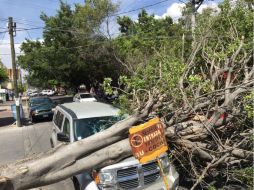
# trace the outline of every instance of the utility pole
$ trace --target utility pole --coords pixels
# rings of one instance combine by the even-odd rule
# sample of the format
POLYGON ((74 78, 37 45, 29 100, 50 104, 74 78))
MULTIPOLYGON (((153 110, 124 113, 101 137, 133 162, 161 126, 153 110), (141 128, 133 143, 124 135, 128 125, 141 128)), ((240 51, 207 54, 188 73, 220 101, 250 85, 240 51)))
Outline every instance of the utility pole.
POLYGON ((9 17, 9 21, 8 26, 10 38, 11 51, 12 61, 13 78, 14 92, 15 97, 16 111, 16 117, 17 127, 21 127, 20 112, 20 99, 18 90, 17 81, 17 72, 15 58, 14 38, 13 33, 16 29, 16 23, 13 23, 13 18, 11 17, 9 17))

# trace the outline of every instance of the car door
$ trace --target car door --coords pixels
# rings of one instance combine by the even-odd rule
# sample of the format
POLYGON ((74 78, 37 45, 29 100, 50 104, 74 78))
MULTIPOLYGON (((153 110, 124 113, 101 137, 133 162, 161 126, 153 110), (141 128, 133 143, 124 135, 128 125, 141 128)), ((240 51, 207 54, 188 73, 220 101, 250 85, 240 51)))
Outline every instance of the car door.
POLYGON ((59 143, 57 139, 57 133, 60 133, 62 131, 62 127, 63 123, 64 115, 60 110, 56 110, 56 111, 53 117, 53 126, 51 140, 52 147, 56 146, 59 143))

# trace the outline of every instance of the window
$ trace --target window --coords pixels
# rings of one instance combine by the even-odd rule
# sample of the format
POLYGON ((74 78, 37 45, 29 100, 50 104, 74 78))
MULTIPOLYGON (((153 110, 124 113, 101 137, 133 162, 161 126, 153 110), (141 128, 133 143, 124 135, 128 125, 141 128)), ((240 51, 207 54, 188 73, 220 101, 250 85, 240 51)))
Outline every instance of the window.
POLYGON ((78 119, 74 121, 74 137, 76 140, 80 140, 90 136, 96 133, 104 130, 110 127, 117 122, 125 118, 117 116, 106 116, 104 117, 88 118, 82 119, 78 119))
POLYGON ((69 138, 70 136, 70 123, 68 119, 66 117, 64 122, 63 129, 63 133, 67 135, 69 138))
POLYGON ((92 98, 94 97, 90 94, 80 94, 80 97, 83 98, 92 98))
POLYGON ((48 98, 32 98, 30 101, 30 105, 32 106, 43 105, 53 104, 52 100, 48 98))
POLYGON ((63 119, 63 114, 59 111, 58 110, 56 116, 55 114, 54 122, 59 129, 61 129, 61 127, 63 119))

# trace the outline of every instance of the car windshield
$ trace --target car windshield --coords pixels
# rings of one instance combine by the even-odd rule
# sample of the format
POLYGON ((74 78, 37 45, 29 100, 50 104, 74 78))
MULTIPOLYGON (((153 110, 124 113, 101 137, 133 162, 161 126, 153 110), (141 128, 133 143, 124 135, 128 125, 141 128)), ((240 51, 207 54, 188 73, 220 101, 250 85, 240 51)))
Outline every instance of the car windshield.
POLYGON ((32 99, 30 100, 31 106, 41 105, 46 104, 51 104, 52 103, 51 99, 47 98, 34 98, 36 99, 32 99))
POLYGON ((104 130, 110 127, 117 122, 125 118, 118 116, 105 116, 107 117, 102 117, 90 118, 80 119, 74 120, 74 132, 75 140, 80 140, 84 138, 88 137, 94 134, 104 130))
POLYGON ((90 94, 80 94, 80 97, 83 98, 91 98, 94 97, 90 94))

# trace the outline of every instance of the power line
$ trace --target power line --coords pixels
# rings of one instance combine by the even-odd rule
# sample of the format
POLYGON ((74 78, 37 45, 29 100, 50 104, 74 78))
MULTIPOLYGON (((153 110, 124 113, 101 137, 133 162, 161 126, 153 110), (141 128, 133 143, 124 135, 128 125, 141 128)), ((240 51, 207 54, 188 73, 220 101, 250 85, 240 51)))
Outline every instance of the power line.
POLYGON ((0 21, 8 21, 8 19, 4 18, 0 18, 0 21))
POLYGON ((117 13, 110 16, 117 16, 128 13, 133 12, 147 8, 152 7, 165 2, 170 1, 168 0, 165 0, 152 4, 138 8, 123 12, 117 13))
MULTIPOLYGON (((183 37, 181 36, 160 36, 150 37, 146 37, 138 36, 140 33, 136 33, 136 34, 125 36, 119 36, 118 39, 125 38, 133 37, 137 36, 139 37, 139 39, 155 41, 156 40, 173 39, 179 39, 177 38, 181 39, 183 37)), ((76 49, 80 48, 87 47, 95 45, 104 44, 109 43, 109 40, 105 39, 104 41, 101 41, 85 45, 76 46, 72 47, 60 47, 58 48, 67 49, 76 49)), ((208 36, 205 38, 209 39, 214 38, 218 38, 215 36, 208 36)), ((186 36, 186 38, 190 39, 192 38, 191 34, 190 36, 186 36)), ((228 38, 228 36, 222 36, 220 37, 228 38)), ((1 55, 11 55, 9 54, 0 54, 1 55)), ((20 55, 23 53, 17 53, 16 54, 20 55)), ((21 43, 16 43, 19 44, 23 44, 21 43)), ((94 38, 89 37, 92 39, 94 38)), ((7 44, 6 42, 5 44, 7 44)))
MULTIPOLYGON (((50 7, 46 7, 36 4, 32 3, 28 2, 30 3, 24 2, 22 0, 22 3, 24 3, 33 7, 39 8, 47 10, 47 9, 56 10, 50 7)), ((21 6, 15 3, 13 3, 9 1, 5 1, 4 3, 8 4, 15 7, 19 7, 21 6)))
POLYGON ((43 29, 45 27, 35 27, 33 28, 17 28, 16 31, 23 31, 32 30, 43 29))
POLYGON ((18 24, 24 25, 27 26, 38 27, 42 27, 44 26, 40 26, 32 24, 24 23, 17 21, 15 22, 18 24))
POLYGON ((8 32, 7 30, 5 31, 1 31, 0 34, 2 34, 8 32))
MULTIPOLYGON (((166 2, 170 0, 164 0, 162 1, 148 5, 134 9, 127 11, 122 12, 111 15, 108 17, 113 17, 133 12, 147 8, 155 6, 166 2)), ((33 26, 33 28, 17 28, 16 32, 17 31, 24 31, 35 30, 39 30, 45 28, 45 26, 38 26, 33 24, 23 23, 18 21, 17 23, 24 25, 31 26, 33 26)), ((69 32, 82 35, 88 35, 84 33, 72 30, 67 30, 61 27, 51 27, 50 29, 52 30, 64 32, 69 32)), ((34 21, 31 21, 23 19, 17 19, 19 18, 15 19, 18 20, 26 22, 34 23, 34 21)), ((1 18, 0 17, 0 21, 6 21, 9 19, 1 18)), ((0 34, 3 33, 7 32, 5 31, 1 32, 0 33, 0 34)), ((78 28, 72 28, 78 30, 80 29, 78 28)), ((110 34, 113 35, 115 34, 110 34)))
MULTIPOLYGON (((147 8, 155 6, 166 2, 170 0, 164 0, 156 3, 151 4, 141 7, 134 9, 130 9, 132 10, 125 11, 118 13, 110 15, 109 16, 109 17, 113 17, 118 16, 124 14, 130 13, 133 12, 147 8)), ((33 23, 35 23, 35 21, 30 21, 25 19, 21 19, 15 18, 15 20, 19 20, 19 21, 15 23, 17 23, 29 26, 33 26, 37 28, 38 27, 39 29, 39 27, 43 28, 43 26, 39 26, 26 23, 18 22, 21 21, 33 23)), ((0 17, 0 21, 3 20, 3 21, 7 21, 9 19, 1 18, 0 17)), ((38 21, 37 23, 39 23, 38 21)))
MULTIPOLYGON (((1 40, 2 42, 4 40, 6 32, 2 34, 4 35, 3 36, 1 40)), ((1 44, 1 43, 0 42, 0 44, 1 44)))
MULTIPOLYGON (((87 35, 87 34, 83 32, 79 32, 74 30, 68 29, 70 30, 66 29, 59 29, 56 27, 47 27, 49 28, 45 27, 36 27, 34 28, 17 28, 16 31, 27 31, 34 30, 43 29, 47 31, 48 30, 58 31, 63 32, 69 32, 74 34, 87 35)), ((110 35, 121 34, 119 33, 114 33, 116 34, 112 34, 110 35)), ((93 37, 88 37, 89 39, 93 37)), ((73 28, 71 29, 75 29, 77 28, 73 28)))
POLYGON ((28 38, 30 38, 30 40, 33 40, 29 32, 30 31, 26 31, 28 35, 28 38))
MULTIPOLYGON (((109 43, 109 41, 107 40, 103 41, 101 41, 85 45, 78 46, 72 47, 60 47, 58 48, 73 50, 71 49, 76 49, 86 47, 92 46, 96 45, 109 43)), ((181 38, 181 36, 157 36, 155 37, 139 37, 142 38, 144 40, 150 40, 154 41, 157 40, 170 39, 174 39, 181 38)), ((118 38, 125 38, 129 37, 136 36, 136 33, 135 35, 125 36, 121 36, 118 38)), ((22 55, 22 53, 15 53, 18 55, 22 55)), ((12 55, 10 54, 0 54, 1 55, 12 55)))

